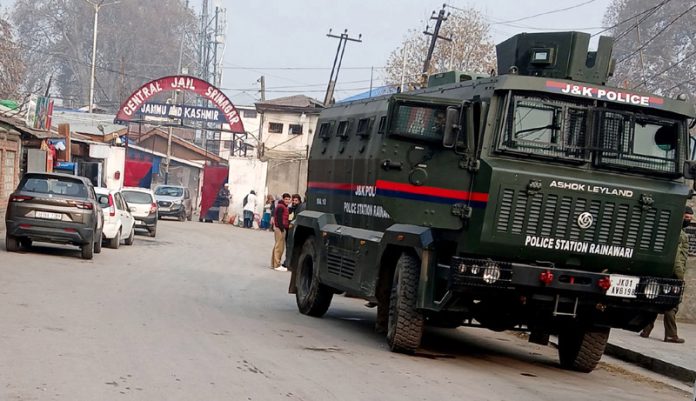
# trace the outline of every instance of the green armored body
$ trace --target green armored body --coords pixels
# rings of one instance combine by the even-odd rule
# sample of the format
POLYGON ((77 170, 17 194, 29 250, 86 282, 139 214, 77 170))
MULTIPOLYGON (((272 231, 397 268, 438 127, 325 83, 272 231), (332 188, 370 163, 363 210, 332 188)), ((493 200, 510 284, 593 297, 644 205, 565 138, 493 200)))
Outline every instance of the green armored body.
POLYGON ((516 329, 530 331, 530 342, 547 343, 549 334, 559 335, 559 356, 563 367, 587 372, 593 370, 604 351, 610 327, 638 331, 658 313, 671 309, 680 301, 684 282, 671 278, 685 202, 691 191, 684 185, 684 173, 692 175, 691 163, 687 162, 688 120, 695 115, 687 102, 604 86, 612 67, 610 38, 601 38, 598 51, 588 53, 589 35, 581 33, 519 34, 498 46, 499 76, 486 77, 460 73, 441 74, 431 79, 432 87, 412 92, 336 105, 321 112, 309 160, 307 209, 298 216, 291 240, 291 290, 302 313, 319 317, 327 311, 333 294, 345 292, 378 304, 377 327, 385 330, 392 351, 413 352, 419 345, 425 324, 453 327, 466 324, 497 330, 516 329))

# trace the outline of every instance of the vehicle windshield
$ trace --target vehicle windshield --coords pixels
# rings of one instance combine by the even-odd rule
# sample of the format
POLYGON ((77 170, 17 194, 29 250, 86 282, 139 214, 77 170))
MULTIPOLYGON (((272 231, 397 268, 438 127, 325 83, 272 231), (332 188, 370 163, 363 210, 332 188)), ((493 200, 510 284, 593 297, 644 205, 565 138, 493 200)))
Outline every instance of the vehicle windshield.
POLYGON ((588 157, 586 136, 588 110, 579 105, 527 97, 515 97, 511 103, 508 113, 506 134, 503 138, 500 149, 570 159, 583 160, 588 157))
POLYGON ((28 177, 20 187, 20 191, 32 192, 41 194, 56 195, 75 198, 88 198, 88 193, 85 184, 80 181, 68 178, 56 178, 28 177))
POLYGON ((122 190, 122 194, 128 204, 151 204, 153 201, 150 194, 143 192, 122 190))
POLYGON ((521 153, 535 156, 565 160, 583 163, 592 161, 595 167, 650 172, 675 175, 679 173, 678 162, 681 153, 679 137, 684 133, 684 124, 680 121, 621 110, 593 108, 588 105, 572 103, 553 99, 515 95, 510 100, 504 130, 498 145, 498 151, 521 153))
POLYGON ((155 192, 155 195, 169 196, 174 197, 181 197, 183 194, 183 188, 175 187, 164 186, 162 187, 158 187, 155 192))

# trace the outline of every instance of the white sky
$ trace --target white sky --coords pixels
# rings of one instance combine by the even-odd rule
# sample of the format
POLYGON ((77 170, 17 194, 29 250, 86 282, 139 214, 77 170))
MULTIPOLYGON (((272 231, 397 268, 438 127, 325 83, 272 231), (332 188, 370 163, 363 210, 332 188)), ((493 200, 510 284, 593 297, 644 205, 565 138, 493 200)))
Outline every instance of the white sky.
MULTIPOLYGON (((347 28, 351 36, 362 34, 363 43, 349 43, 346 50, 335 97, 339 99, 368 90, 370 83, 370 67, 374 67, 374 86, 382 85, 382 69, 391 51, 400 45, 409 29, 424 30, 432 11, 442 8, 443 0, 344 0, 340 1, 318 0, 219 0, 220 5, 227 9, 227 44, 224 61, 223 86, 233 102, 240 104, 250 104, 259 97, 257 79, 262 75, 266 76, 267 99, 302 93, 322 100, 339 40, 325 37, 331 27, 336 34, 347 28), (323 69, 311 70, 273 69, 280 67, 317 67, 323 69), (241 67, 252 69, 234 69, 241 67)), ((487 17, 494 41, 498 43, 517 33, 540 31, 536 28, 563 30, 580 30, 593 33, 601 30, 603 15, 610 0, 452 0, 448 4, 460 7, 471 5, 481 10, 487 17), (537 17, 505 25, 492 23, 518 19, 549 11, 577 5, 587 3, 571 10, 537 17)), ((196 0, 191 0, 197 8, 196 0)))

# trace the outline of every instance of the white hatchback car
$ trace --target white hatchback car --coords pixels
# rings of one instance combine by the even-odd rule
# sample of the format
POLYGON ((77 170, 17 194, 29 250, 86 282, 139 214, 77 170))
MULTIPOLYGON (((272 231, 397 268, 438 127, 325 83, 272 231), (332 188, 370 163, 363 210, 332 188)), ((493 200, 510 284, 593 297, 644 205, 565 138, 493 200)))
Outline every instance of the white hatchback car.
POLYGON ((135 220, 130 211, 128 205, 124 199, 120 191, 103 188, 95 188, 98 201, 104 212, 104 223, 102 236, 105 241, 107 241, 110 248, 117 249, 120 245, 122 239, 125 239, 125 245, 132 245, 134 240, 135 230, 135 220))

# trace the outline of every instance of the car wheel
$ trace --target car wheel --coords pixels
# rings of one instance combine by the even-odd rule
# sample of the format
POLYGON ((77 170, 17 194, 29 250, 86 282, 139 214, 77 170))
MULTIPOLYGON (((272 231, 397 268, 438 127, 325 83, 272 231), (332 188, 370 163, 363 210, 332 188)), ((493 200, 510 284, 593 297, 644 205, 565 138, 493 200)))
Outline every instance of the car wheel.
POLYGON ((95 239, 93 238, 91 242, 87 244, 82 245, 81 248, 81 257, 84 259, 89 260, 93 259, 94 251, 94 245, 95 239))
POLYGON ((19 249, 19 242, 17 238, 8 234, 6 234, 5 242, 6 244, 6 251, 9 252, 17 252, 19 249))
POLYGON ((299 311, 303 314, 316 317, 320 317, 324 315, 328 309, 332 300, 333 294, 333 290, 318 281, 319 267, 314 237, 310 236, 304 243, 299 257, 295 284, 297 289, 296 294, 296 302, 299 311))
POLYGON ((389 313, 387 329, 387 340, 391 350, 395 352, 413 353, 420 345, 423 332, 424 316, 416 307, 417 294, 420 269, 420 260, 409 253, 403 252, 397 262, 393 280, 389 308, 389 313))
POLYGON ((130 246, 131 245, 133 244, 135 235, 135 229, 136 228, 132 227, 129 237, 126 238, 125 243, 125 244, 130 246))
POLYGON ((109 242, 109 247, 113 249, 118 249, 120 245, 121 237, 121 233, 120 229, 119 229, 114 237, 115 238, 110 239, 109 242))
POLYGON ((148 228, 148 233, 150 237, 155 238, 156 236, 157 228, 156 224, 154 227, 150 228, 148 228))
POLYGON ((187 218, 185 210, 178 216, 179 221, 182 222, 186 221, 187 218))
POLYGON ((102 249, 102 240, 103 236, 101 232, 97 237, 98 238, 94 243, 94 253, 98 254, 101 253, 102 249))

